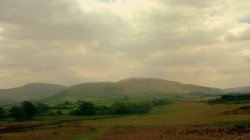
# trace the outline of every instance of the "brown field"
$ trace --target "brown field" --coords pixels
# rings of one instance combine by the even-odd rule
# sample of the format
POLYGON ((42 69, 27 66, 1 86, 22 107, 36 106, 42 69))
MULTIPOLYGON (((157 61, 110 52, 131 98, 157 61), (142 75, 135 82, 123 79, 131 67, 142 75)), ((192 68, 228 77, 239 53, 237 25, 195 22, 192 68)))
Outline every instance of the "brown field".
POLYGON ((250 139, 250 132, 248 128, 244 128, 241 130, 234 129, 234 128, 230 129, 221 127, 209 126, 191 126, 188 128, 168 128, 160 127, 162 128, 141 129, 130 127, 123 127, 117 128, 110 132, 105 135, 105 136, 98 138, 98 140, 157 140, 209 140, 213 139, 220 140, 243 140, 250 139))
POLYGON ((250 129, 248 123, 250 124, 250 114, 228 114, 224 112, 227 112, 238 108, 242 106, 250 104, 239 104, 225 105, 227 104, 210 105, 205 102, 199 101, 183 101, 159 107, 153 110, 150 114, 125 116, 117 118, 111 118, 92 120, 50 121, 52 120, 44 121, 38 121, 16 122, 0 124, 0 140, 18 140, 21 138, 24 140, 55 140, 63 139, 68 140, 84 140, 88 139, 109 140, 153 140, 157 139, 178 140, 209 140, 213 139, 220 140, 240 140, 250 139, 250 129))
POLYGON ((59 128, 41 129, 33 130, 21 132, 13 133, 7 133, 0 135, 1 139, 6 140, 14 140, 22 138, 24 140, 40 140, 53 139, 57 140, 66 139, 64 140, 70 139, 75 136, 79 134, 85 134, 89 132, 90 132, 90 130, 86 128, 78 128, 72 127, 69 127, 65 128, 59 128))

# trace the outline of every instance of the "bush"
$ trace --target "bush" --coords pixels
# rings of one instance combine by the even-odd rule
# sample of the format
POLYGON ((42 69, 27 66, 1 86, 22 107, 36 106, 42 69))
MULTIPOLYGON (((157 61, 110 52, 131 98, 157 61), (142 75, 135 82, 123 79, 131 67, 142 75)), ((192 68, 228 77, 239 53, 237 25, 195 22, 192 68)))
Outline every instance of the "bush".
POLYGON ((23 101, 25 102, 22 102, 21 106, 12 106, 12 107, 9 112, 10 112, 10 116, 17 120, 21 120, 25 118, 27 118, 34 117, 36 113, 36 108, 32 103, 28 101, 23 101))
POLYGON ((5 115, 5 111, 6 112, 4 108, 0 107, 0 120, 2 117, 3 119, 5 115))
POLYGON ((26 115, 26 117, 34 117, 36 113, 36 108, 32 103, 28 101, 23 101, 25 102, 22 102, 21 106, 24 111, 26 115))
POLYGON ((113 114, 119 115, 122 114, 143 114, 147 113, 152 109, 153 105, 149 102, 138 102, 130 103, 122 102, 118 102, 113 104, 112 104, 110 108, 110 113, 113 114))
POLYGON ((156 106, 163 105, 170 103, 169 99, 163 98, 164 99, 160 99, 156 100, 158 99, 154 99, 153 98, 152 103, 154 107, 156 106))
POLYGON ((12 117, 17 120, 21 120, 25 118, 26 116, 25 111, 20 107, 16 106, 12 106, 11 110, 10 108, 10 113, 11 117, 12 117))
POLYGON ((226 103, 226 104, 241 103, 246 103, 250 102, 250 96, 249 92, 247 95, 247 93, 243 94, 239 93, 233 93, 235 94, 224 95, 223 94, 220 98, 208 100, 208 103, 211 104, 226 103))
POLYGON ((39 103, 37 103, 36 106, 36 110, 37 114, 41 115, 42 113, 44 115, 48 113, 49 112, 49 108, 50 108, 47 104, 39 103))
POLYGON ((70 114, 75 115, 87 115, 85 116, 95 115, 95 108, 93 103, 89 102, 81 101, 83 102, 80 102, 79 108, 74 109, 71 113, 70 111, 70 114))
POLYGON ((109 114, 109 107, 105 106, 95 106, 95 114, 98 115, 105 115, 109 114))

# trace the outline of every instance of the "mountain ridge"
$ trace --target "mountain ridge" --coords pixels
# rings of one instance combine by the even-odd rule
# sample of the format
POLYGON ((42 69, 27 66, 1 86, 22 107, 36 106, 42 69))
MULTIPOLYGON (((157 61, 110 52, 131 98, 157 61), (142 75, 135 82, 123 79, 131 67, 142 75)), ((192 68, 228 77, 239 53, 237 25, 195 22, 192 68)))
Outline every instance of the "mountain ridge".
POLYGON ((20 102, 24 100, 29 100, 33 101, 38 100, 44 101, 67 100, 78 100, 83 99, 88 100, 108 98, 118 98, 126 96, 137 97, 147 97, 170 96, 179 96, 193 94, 212 94, 225 93, 235 91, 240 91, 240 89, 244 89, 250 92, 250 86, 224 89, 203 86, 199 85, 191 84, 185 84, 180 82, 161 79, 159 78, 126 78, 128 79, 123 79, 116 82, 97 82, 83 83, 77 84, 70 86, 65 86, 56 84, 40 83, 32 83, 26 84, 22 86, 8 89, 0 89, 0 105, 7 102, 10 103, 20 102))
POLYGON ((170 81, 157 78, 129 78, 125 79, 115 82, 99 82, 85 83, 71 86, 67 90, 67 92, 60 93, 56 95, 49 99, 50 101, 54 100, 80 100, 105 99, 116 98, 128 96, 129 97, 137 97, 141 98, 148 97, 166 97, 166 96, 170 97, 183 95, 187 95, 191 93, 199 93, 216 94, 222 92, 220 89, 201 86, 188 84, 183 84, 179 82, 174 81, 170 81))

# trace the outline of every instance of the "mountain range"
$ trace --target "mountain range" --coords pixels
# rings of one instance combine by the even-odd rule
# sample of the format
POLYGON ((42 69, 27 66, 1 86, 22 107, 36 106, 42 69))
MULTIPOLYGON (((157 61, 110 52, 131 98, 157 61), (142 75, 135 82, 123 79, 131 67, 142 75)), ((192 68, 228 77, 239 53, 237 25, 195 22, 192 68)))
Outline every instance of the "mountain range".
POLYGON ((68 87, 60 85, 43 83, 33 83, 29 84, 19 87, 8 89, 0 89, 0 105, 7 104, 16 103, 21 102, 25 100, 35 101, 52 102, 56 102, 70 100, 85 100, 104 99, 108 99, 126 97, 135 97, 144 98, 149 97, 153 98, 162 97, 175 97, 188 96, 192 94, 203 94, 214 95, 231 92, 250 92, 250 87, 243 87, 224 89, 215 88, 196 85, 189 84, 185 84, 178 82, 154 78, 130 78, 115 82, 105 82, 87 83, 79 84, 68 87))

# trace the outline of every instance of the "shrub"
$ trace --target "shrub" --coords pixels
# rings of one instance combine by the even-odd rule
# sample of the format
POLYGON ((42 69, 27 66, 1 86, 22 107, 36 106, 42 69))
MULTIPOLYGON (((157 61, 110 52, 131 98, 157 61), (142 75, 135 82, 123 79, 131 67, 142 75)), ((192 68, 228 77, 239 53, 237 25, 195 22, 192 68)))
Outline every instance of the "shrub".
POLYGON ((153 105, 149 102, 138 102, 130 103, 122 102, 118 102, 113 104, 112 104, 110 108, 110 113, 113 114, 119 115, 120 114, 143 114, 147 113, 152 109, 153 105))
POLYGON ((0 107, 0 119, 4 117, 5 113, 6 112, 4 108, 0 107))
POLYGON ((12 107, 9 112, 10 112, 10 116, 16 119, 17 120, 21 120, 25 118, 27 118, 34 117, 36 113, 36 108, 32 103, 28 101, 23 101, 25 102, 22 102, 21 106, 12 106, 12 107))
POLYGON ((36 108, 32 103, 28 101, 23 101, 25 102, 22 102, 21 106, 24 111, 26 115, 26 117, 34 117, 36 113, 36 108))
POLYGON ((50 108, 47 104, 39 103, 37 103, 36 106, 36 110, 37 114, 41 115, 42 113, 44 115, 48 113, 49 112, 49 108, 50 108))
POLYGON ((85 116, 95 115, 95 108, 93 103, 89 102, 81 101, 83 102, 80 102, 79 108, 73 110, 70 114, 75 115, 87 115, 85 116))
POLYGON ((21 120, 25 118, 26 116, 25 111, 20 107, 16 106, 12 106, 11 110, 10 108, 10 113, 11 117, 12 117, 17 120, 21 120))

